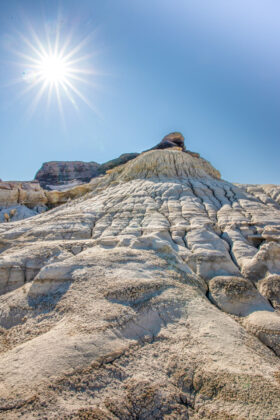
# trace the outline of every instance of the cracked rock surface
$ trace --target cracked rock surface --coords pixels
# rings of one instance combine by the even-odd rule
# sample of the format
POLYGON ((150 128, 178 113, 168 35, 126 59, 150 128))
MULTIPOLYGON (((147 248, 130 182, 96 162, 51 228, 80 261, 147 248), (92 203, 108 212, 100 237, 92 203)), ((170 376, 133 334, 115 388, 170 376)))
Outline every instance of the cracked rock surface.
POLYGON ((91 181, 87 194, 52 210, 29 219, 0 224, 0 418, 7 419, 214 419, 256 419, 279 420, 280 394, 280 186, 235 185, 221 179, 218 171, 202 158, 171 148, 149 151, 91 181))

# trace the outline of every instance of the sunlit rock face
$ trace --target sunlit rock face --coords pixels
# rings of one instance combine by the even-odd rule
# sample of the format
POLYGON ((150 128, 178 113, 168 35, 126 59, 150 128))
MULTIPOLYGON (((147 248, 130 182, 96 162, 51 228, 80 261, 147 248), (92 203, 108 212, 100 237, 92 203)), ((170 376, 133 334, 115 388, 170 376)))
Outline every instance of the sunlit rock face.
POLYGON ((46 205, 47 199, 43 191, 38 182, 5 182, 1 181, 0 184, 0 206, 9 206, 17 204, 24 204, 31 208, 35 206, 42 205, 46 205))
POLYGON ((26 182, 8 182, 0 181, 0 223, 5 222, 17 221, 23 219, 36 215, 47 210, 47 198, 44 191, 36 181, 26 182))
POLYGON ((53 191, 45 190, 40 187, 39 183, 35 181, 25 182, 1 182, 0 184, 0 223, 4 222, 8 223, 32 217, 44 212, 54 207, 65 203, 72 199, 73 199, 81 196, 92 190, 91 185, 84 183, 79 184, 73 183, 64 186, 53 191))
POLYGON ((280 403, 280 318, 279 314, 280 290, 280 226, 279 187, 237 186, 221 179, 219 172, 203 159, 173 148, 144 153, 100 178, 94 178, 88 185, 88 193, 29 220, 0 224, 0 323, 1 327, 0 392, 0 416, 5 419, 26 418, 165 419, 278 419, 280 403))

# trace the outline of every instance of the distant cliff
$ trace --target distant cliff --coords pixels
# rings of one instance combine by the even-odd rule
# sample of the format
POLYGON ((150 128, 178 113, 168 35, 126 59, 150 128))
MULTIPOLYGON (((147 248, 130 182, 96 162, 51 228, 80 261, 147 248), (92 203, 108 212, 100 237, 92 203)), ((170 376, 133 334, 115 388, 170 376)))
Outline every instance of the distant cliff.
POLYGON ((58 186, 74 182, 78 183, 86 183, 95 177, 106 173, 106 170, 111 169, 132 159, 133 159, 139 155, 136 153, 126 153, 128 154, 123 154, 119 157, 102 164, 99 164, 95 162, 69 161, 52 161, 44 163, 35 176, 35 180, 37 180, 44 189, 53 189, 58 186))

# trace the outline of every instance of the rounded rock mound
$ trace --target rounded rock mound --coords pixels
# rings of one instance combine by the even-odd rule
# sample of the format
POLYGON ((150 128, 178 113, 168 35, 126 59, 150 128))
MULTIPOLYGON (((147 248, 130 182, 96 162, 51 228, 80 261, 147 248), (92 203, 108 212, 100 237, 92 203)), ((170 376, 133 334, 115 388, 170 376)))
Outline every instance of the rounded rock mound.
POLYGON ((127 181, 138 178, 151 178, 155 177, 160 178, 183 178, 187 177, 200 178, 211 178, 220 179, 221 177, 220 173, 206 160, 201 157, 197 158, 187 153, 174 149, 170 148, 165 150, 151 150, 143 153, 135 159, 130 161, 124 165, 119 166, 108 172, 116 181, 127 181))

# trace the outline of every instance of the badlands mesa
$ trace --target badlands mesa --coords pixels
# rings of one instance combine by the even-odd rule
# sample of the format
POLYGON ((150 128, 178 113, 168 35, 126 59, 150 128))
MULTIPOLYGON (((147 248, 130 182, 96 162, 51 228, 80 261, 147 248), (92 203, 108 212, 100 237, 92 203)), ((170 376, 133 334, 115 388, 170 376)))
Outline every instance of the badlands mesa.
POLYGON ((280 420, 280 187, 273 185, 236 185, 221 179, 219 172, 200 156, 185 149, 183 138, 178 132, 170 135, 154 148, 135 156, 130 160, 65 191, 47 191, 36 184, 3 188, 7 198, 16 188, 15 199, 18 205, 31 211, 30 217, 13 221, 14 212, 0 226, 0 405, 0 419, 85 419, 112 420, 147 419, 280 420), (42 213, 38 206, 48 210, 42 213))

